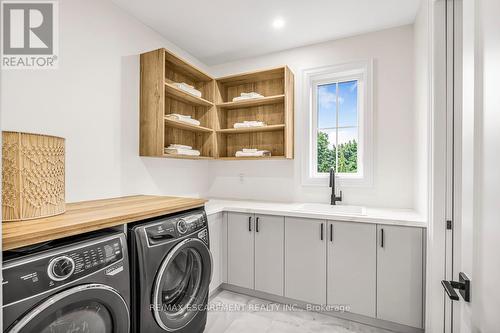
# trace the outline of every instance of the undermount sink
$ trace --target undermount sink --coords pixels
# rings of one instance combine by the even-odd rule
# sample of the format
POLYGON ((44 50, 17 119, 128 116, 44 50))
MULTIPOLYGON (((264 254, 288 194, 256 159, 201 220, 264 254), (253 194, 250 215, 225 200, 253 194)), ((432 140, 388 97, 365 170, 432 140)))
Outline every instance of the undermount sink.
POLYGON ((302 204, 297 207, 294 211, 303 211, 315 213, 337 214, 344 215, 366 215, 366 208, 361 206, 343 205, 315 204, 317 203, 305 203, 307 204, 302 204))

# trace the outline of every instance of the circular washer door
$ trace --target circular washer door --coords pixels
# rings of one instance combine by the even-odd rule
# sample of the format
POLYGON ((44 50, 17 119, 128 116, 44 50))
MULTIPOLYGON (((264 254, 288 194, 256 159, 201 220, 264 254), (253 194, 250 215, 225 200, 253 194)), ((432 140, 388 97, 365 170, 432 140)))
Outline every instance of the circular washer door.
POLYGON ((120 333, 129 332, 130 322, 129 310, 125 301, 115 289, 101 284, 86 284, 62 291, 54 295, 35 307, 9 329, 7 333, 60 333, 73 332, 96 333, 120 333))
POLYGON ((155 280, 152 297, 153 309, 154 315, 158 325, 163 329, 170 332, 178 330, 188 325, 205 304, 212 272, 212 263, 211 254, 207 246, 201 241, 197 239, 186 239, 175 246, 166 256, 161 265, 155 280))

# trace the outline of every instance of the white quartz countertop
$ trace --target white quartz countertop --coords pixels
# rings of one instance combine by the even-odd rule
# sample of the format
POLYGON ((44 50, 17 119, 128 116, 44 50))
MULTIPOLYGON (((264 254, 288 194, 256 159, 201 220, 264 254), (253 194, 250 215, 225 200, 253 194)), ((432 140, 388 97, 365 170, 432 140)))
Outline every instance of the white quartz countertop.
POLYGON ((205 206, 207 215, 223 212, 237 212, 296 217, 342 221, 351 221, 356 222, 408 226, 426 228, 427 224, 426 219, 415 211, 410 209, 387 209, 370 207, 366 207, 366 215, 353 215, 336 213, 318 212, 314 212, 307 210, 302 210, 301 206, 305 203, 258 202, 260 201, 248 201, 217 199, 209 199, 205 206))

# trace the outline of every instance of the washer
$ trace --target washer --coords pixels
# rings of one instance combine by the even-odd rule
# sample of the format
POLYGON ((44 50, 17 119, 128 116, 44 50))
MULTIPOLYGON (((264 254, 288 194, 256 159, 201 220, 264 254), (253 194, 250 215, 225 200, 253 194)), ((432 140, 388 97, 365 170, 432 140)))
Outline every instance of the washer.
POLYGON ((154 333, 174 332, 179 333, 198 333, 204 331, 207 315, 207 304, 209 287, 212 271, 212 260, 209 248, 209 239, 207 219, 204 209, 199 209, 148 221, 129 228, 129 238, 131 255, 132 287, 132 311, 133 331, 137 333, 147 332, 154 333))
POLYGON ((25 249, 4 253, 3 276, 3 327, 5 333, 43 333, 66 332, 109 333, 125 333, 130 331, 129 293, 130 285, 126 241, 125 234, 116 232, 99 232, 98 234, 52 242, 34 251, 25 249))

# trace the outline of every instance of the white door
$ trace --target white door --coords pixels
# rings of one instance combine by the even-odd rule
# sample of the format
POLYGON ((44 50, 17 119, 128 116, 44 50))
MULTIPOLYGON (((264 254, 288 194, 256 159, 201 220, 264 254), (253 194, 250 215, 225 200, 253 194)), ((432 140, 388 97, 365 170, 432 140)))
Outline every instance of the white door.
POLYGON ((253 214, 235 213, 230 212, 228 215, 227 229, 228 227, 228 283, 238 286, 253 289, 254 285, 254 221, 253 214))
POLYGON ((291 298, 315 304, 326 304, 326 221, 322 220, 286 217, 285 220, 285 296, 291 298))
POLYGON ((284 270, 284 216, 256 215, 255 218, 255 289, 261 291, 277 295, 283 296, 284 270))
POLYGON ((216 213, 208 216, 209 239, 210 241, 210 251, 212 255, 212 278, 210 284, 210 292, 212 292, 219 287, 222 282, 222 249, 223 231, 222 226, 223 218, 223 213, 216 213))
POLYGON ((351 312, 372 317, 376 316, 376 224, 370 224, 332 221, 328 223, 328 231, 327 235, 328 243, 328 262, 327 303, 330 305, 348 305, 351 312))
POLYGON ((500 63, 500 2, 495 0, 463 1, 463 111, 461 146, 462 160, 455 162, 461 165, 461 177, 460 224, 455 225, 455 281, 459 272, 464 272, 469 276, 471 283, 471 298, 469 304, 460 297, 460 301, 454 303, 454 332, 466 333, 471 332, 498 332, 500 327, 500 290, 499 286, 500 276, 500 262, 498 258, 500 251, 500 221, 499 217, 500 197, 500 95, 499 91, 500 63))
POLYGON ((423 232, 422 228, 417 228, 386 225, 378 225, 377 256, 377 318, 419 328, 423 327, 423 232))

